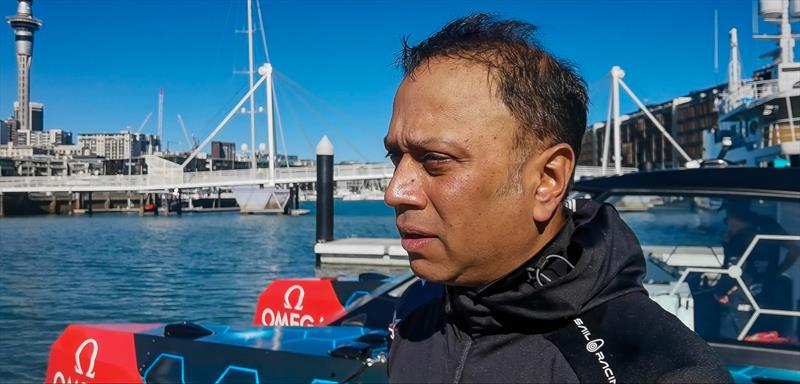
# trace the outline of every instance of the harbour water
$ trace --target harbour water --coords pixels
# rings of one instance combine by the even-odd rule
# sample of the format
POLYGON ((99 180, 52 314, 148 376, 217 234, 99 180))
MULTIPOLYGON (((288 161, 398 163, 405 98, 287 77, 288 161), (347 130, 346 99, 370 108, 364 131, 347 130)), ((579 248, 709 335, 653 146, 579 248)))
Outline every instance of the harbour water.
MULTIPOLYGON (((313 248, 315 233, 314 205, 308 204, 311 214, 303 217, 244 215, 238 213, 194 214, 163 217, 111 214, 76 217, 60 216, 10 217, 0 220, 0 382, 43 382, 50 345, 69 323, 161 323, 185 320, 247 326, 251 323, 258 296, 267 284, 277 278, 354 273, 353 269, 316 269, 313 248)), ((336 202, 335 237, 397 237, 392 210, 379 201, 336 202)))
MULTIPOLYGON (((7 217, 0 221, 0 382, 40 382, 44 380, 50 346, 69 323, 166 323, 184 320, 244 326, 251 324, 259 293, 274 279, 281 278, 352 274, 364 271, 399 273, 405 269, 356 268, 352 266, 316 268, 313 247, 315 235, 315 211, 312 202, 302 205, 313 212, 302 217, 247 215, 237 213, 191 214, 164 217, 112 214, 73 217, 59 216, 7 217)), ((657 245, 677 241, 682 244, 704 244, 721 236, 722 222, 718 220, 707 223, 712 232, 697 232, 684 216, 667 213, 658 216, 645 212, 626 212, 621 215, 633 229, 643 244, 657 245)), ((397 237, 393 211, 380 201, 337 201, 335 205, 335 237, 397 237)), ((663 271, 648 264, 648 279, 669 280, 663 271)))

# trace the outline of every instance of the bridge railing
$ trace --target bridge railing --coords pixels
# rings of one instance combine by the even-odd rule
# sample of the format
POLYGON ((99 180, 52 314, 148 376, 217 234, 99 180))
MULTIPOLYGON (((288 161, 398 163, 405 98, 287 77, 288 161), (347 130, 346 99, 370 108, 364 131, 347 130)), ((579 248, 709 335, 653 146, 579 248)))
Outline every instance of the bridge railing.
MULTIPOLYGON (((69 176, 5 177, 0 177, 0 191, 26 192, 30 191, 139 190, 174 188, 194 188, 199 187, 267 183, 269 179, 269 170, 261 168, 254 170, 248 169, 186 172, 162 172, 158 174, 140 175, 125 175, 95 176, 91 175, 69 176)), ((334 166, 334 179, 350 180, 362 178, 366 179, 391 177, 394 167, 390 164, 347 164, 334 166)), ((300 168, 279 168, 275 170, 275 183, 315 182, 316 176, 316 167, 302 167, 300 168)))
MULTIPOLYGON (((0 192, 97 191, 127 191, 159 190, 175 188, 191 188, 268 183, 269 177, 269 169, 243 169, 178 173, 166 173, 155 175, 74 176, 5 177, 0 177, 0 192)), ((388 164, 353 164, 335 165, 334 170, 334 180, 386 179, 391 177, 395 166, 388 164)), ((275 184, 315 182, 317 168, 309 167, 276 169, 275 184)), ((575 173, 576 180, 588 176, 595 177, 601 176, 601 167, 591 167, 577 166, 575 173)), ((623 173, 634 172, 633 168, 624 168, 623 173)), ((613 169, 608 169, 608 175, 613 174, 613 169)))

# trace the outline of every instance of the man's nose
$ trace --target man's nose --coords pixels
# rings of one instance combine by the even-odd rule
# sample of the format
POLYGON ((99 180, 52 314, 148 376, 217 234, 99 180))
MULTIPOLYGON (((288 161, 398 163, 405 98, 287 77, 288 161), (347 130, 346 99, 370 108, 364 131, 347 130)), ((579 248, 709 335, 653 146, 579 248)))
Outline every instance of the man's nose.
POLYGON ((384 200, 387 205, 396 209, 421 209, 425 208, 427 200, 424 191, 421 179, 415 166, 416 163, 406 154, 397 165, 394 172, 391 180, 385 192, 384 200))

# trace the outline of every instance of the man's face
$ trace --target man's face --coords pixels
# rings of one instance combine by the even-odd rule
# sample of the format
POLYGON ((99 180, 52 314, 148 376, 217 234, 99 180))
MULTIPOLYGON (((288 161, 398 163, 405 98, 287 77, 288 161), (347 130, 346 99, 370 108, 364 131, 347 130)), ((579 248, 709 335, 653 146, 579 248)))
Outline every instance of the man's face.
POLYGON ((513 148, 518 123, 496 94, 485 66, 462 61, 442 59, 421 65, 415 74, 402 82, 395 97, 393 114, 385 143, 396 169, 385 194, 385 202, 395 209, 397 226, 402 238, 402 245, 408 251, 412 270, 419 276, 428 280, 456 285, 473 286, 484 284, 502 276, 532 255, 537 234, 533 217, 533 196, 525 185, 536 185, 514 177, 519 164, 513 148))

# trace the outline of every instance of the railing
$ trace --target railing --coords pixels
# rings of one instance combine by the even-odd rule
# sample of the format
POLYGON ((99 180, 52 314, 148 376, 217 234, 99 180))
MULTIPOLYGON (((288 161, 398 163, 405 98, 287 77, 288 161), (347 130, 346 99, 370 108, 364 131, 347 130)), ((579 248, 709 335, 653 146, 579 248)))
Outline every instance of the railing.
MULTIPOLYGON (((269 179, 269 169, 258 169, 226 170, 150 175, 74 176, 0 177, 0 192, 77 192, 100 191, 133 191, 162 190, 176 188, 184 189, 223 186, 266 184, 269 179)), ((350 164, 334 166, 334 181, 385 179, 391 178, 394 171, 393 164, 350 164)), ((304 167, 302 168, 276 168, 275 184, 316 182, 316 168, 304 167)), ((602 175, 601 167, 577 166, 575 172, 575 180, 588 176, 597 177, 602 175)), ((623 173, 635 172, 635 168, 624 168, 623 173)), ((613 169, 608 169, 608 175, 613 174, 613 169)))
MULTIPOLYGON (((269 170, 260 168, 255 170, 248 169, 193 172, 164 172, 154 175, 75 176, 0 177, 0 192, 13 192, 102 191, 160 190, 171 188, 195 188, 269 183, 269 170)), ((390 178, 395 168, 390 164, 351 164, 334 166, 334 180, 361 180, 390 178)), ((276 168, 275 184, 312 182, 316 181, 316 168, 305 167, 301 168, 276 168)))
POLYGON ((779 93, 778 79, 772 80, 744 81, 740 87, 735 92, 731 93, 725 92, 721 100, 720 109, 723 114, 727 113, 739 107, 739 106, 748 104, 758 99, 779 93))
POLYGON ((783 119, 773 122, 768 128, 768 130, 765 134, 765 138, 768 146, 779 145, 784 143, 800 141, 800 118, 796 118, 791 121, 788 119, 783 119))

